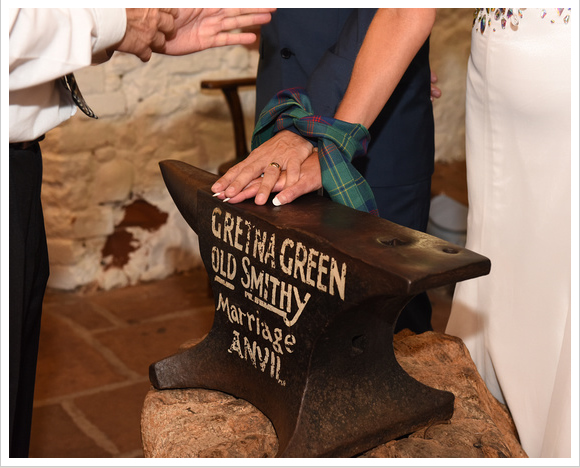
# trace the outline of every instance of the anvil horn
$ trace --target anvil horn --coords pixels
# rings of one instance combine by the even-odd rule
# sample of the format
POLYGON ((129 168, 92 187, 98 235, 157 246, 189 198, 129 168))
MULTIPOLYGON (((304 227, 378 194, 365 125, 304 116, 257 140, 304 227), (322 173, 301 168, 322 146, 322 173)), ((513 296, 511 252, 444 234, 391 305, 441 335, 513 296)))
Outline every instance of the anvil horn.
POLYGON ((198 232, 196 220, 198 196, 198 188, 206 186, 210 187, 218 178, 218 176, 202 170, 183 162, 175 160, 160 161, 160 168, 163 178, 168 190, 181 214, 194 231, 198 232))

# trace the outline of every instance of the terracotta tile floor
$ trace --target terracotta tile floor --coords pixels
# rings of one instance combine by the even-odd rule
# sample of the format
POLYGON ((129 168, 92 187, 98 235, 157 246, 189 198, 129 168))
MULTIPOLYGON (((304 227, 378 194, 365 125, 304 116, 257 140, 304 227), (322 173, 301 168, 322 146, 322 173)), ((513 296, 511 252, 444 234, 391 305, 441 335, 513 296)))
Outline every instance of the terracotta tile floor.
MULTIPOLYGON (((30 456, 46 458, 81 458, 142 457, 140 434, 140 410, 149 387, 148 368, 151 363, 174 353, 179 345, 193 338, 200 338, 210 330, 213 318, 213 299, 209 296, 206 272, 200 269, 163 280, 106 292, 71 293, 48 290, 45 298, 37 375, 30 456)), ((434 178, 434 193, 445 192, 461 201, 465 198, 464 163, 440 167, 434 178)), ((434 310, 433 325, 437 331, 444 331, 450 310, 451 294, 449 287, 429 291, 434 310)))
POLYGON ((159 281, 111 291, 87 294, 47 291, 44 304, 30 453, 30 457, 141 457, 140 412, 144 397, 149 389, 148 368, 150 364, 175 352, 178 346, 188 340, 205 335, 211 327, 214 309, 213 300, 208 293, 207 274, 200 269, 159 281))

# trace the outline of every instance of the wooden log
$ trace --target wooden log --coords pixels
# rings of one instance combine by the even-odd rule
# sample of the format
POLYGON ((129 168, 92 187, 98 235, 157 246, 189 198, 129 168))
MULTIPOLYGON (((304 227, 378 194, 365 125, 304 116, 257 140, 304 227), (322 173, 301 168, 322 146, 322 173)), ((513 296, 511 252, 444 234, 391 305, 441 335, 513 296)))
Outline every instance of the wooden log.
MULTIPOLYGON (((432 332, 417 335, 405 330, 396 335, 394 340, 395 354, 400 365, 414 378, 431 387, 452 392, 455 396, 455 407, 452 419, 444 423, 437 423, 421 429, 405 437, 388 442, 359 455, 363 457, 408 458, 496 458, 527 457, 518 440, 515 426, 507 409, 491 395, 477 371, 466 347, 460 339, 444 334, 432 332)), ((229 458, 274 457, 278 450, 277 438, 271 422, 252 405, 244 400, 216 391, 200 389, 186 389, 156 390, 152 388, 146 397, 142 414, 142 437, 145 458, 229 458)), ((190 347, 196 343, 190 342, 183 347, 190 347)))

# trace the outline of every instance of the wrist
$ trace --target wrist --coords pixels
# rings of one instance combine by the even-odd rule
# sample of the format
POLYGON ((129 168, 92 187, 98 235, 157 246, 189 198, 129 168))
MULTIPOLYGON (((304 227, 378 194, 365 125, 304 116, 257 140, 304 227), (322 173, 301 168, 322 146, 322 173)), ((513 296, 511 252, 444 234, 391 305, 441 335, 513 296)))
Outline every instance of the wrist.
POLYGON ((309 153, 313 151, 314 148, 317 148, 318 144, 317 139, 313 138, 309 138, 302 135, 300 133, 295 127, 290 127, 277 133, 286 133, 295 135, 294 139, 295 139, 297 145, 303 145, 304 147, 309 153))

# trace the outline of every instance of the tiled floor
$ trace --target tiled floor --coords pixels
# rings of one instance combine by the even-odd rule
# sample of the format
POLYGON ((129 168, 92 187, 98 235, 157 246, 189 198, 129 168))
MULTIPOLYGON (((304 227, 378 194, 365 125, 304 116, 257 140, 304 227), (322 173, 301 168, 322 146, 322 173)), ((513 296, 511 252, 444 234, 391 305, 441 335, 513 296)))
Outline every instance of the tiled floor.
MULTIPOLYGON (((178 346, 191 339, 202 337, 211 329, 214 307, 209 292, 205 270, 196 270, 159 281, 106 292, 68 293, 48 290, 45 300, 39 354, 30 457, 67 458, 142 457, 140 434, 140 410, 149 387, 148 368, 150 364, 175 352, 178 346)), ((465 200, 464 167, 461 163, 439 169, 434 178, 434 193, 444 192, 460 201, 465 200)), ((429 291, 434 310, 433 325, 436 331, 444 331, 449 313, 451 297, 449 288, 429 291)))
POLYGON ((178 346, 189 339, 203 336, 211 328, 214 306, 208 292, 207 276, 204 270, 198 270, 159 281, 106 292, 83 294, 48 291, 45 299, 37 374, 30 457, 142 457, 140 435, 140 412, 144 397, 149 388, 148 369, 150 364, 176 351, 178 346))

